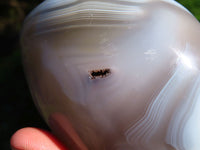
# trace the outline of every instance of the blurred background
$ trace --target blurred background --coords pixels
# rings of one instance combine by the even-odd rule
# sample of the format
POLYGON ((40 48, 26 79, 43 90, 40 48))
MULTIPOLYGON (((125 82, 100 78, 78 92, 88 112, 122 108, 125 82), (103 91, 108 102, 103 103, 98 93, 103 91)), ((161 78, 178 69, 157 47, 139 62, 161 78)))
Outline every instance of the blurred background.
MULTIPOLYGON (((0 0, 0 55, 0 150, 10 150, 10 146, 9 142, 10 138, 14 132, 21 128, 29 126, 42 128, 48 130, 47 126, 42 119, 35 108, 29 91, 24 74, 23 69, 21 62, 21 57, 19 41, 19 36, 23 21, 26 15, 43 0, 0 0)), ((200 20, 200 0, 177 0, 193 13, 198 20, 200 20)))

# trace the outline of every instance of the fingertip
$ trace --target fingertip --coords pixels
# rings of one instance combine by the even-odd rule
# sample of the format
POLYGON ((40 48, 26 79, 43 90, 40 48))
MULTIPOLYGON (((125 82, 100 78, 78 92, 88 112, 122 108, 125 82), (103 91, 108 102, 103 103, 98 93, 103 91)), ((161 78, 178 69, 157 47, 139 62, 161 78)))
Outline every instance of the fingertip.
POLYGON ((12 149, 13 150, 42 150, 46 149, 51 150, 67 150, 53 135, 46 131, 40 129, 28 127, 26 128, 21 129, 14 133, 12 137, 11 138, 10 142, 12 149))
POLYGON ((26 137, 27 139, 27 134, 28 132, 26 131, 31 130, 33 129, 29 128, 24 128, 22 129, 21 129, 15 132, 12 136, 10 140, 10 145, 11 143, 12 150, 16 150, 25 149, 27 140, 26 137))

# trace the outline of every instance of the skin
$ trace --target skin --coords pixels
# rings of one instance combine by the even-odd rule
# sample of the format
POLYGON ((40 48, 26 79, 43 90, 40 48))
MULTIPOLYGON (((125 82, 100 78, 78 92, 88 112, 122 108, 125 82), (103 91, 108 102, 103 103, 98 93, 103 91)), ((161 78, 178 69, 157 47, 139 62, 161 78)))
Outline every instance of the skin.
POLYGON ((11 137, 11 141, 10 142, 12 150, 69 150, 61 144, 61 142, 56 139, 52 134, 46 131, 40 129, 28 127, 19 130, 11 137))

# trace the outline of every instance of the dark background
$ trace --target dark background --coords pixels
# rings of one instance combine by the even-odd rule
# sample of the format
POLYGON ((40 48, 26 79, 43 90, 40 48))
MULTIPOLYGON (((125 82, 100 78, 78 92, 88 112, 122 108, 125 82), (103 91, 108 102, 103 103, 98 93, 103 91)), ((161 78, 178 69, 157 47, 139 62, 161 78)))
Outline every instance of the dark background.
MULTIPOLYGON (((21 62, 21 58, 19 40, 19 36, 22 25, 24 18, 33 8, 39 4, 43 0, 0 0, 0 150, 10 150, 9 140, 12 134, 19 129, 24 127, 31 126, 47 129, 48 128, 38 113, 33 103, 24 75, 23 68, 21 62)), ((187 8, 200 20, 200 0, 179 0, 180 4, 181 3, 187 8)))

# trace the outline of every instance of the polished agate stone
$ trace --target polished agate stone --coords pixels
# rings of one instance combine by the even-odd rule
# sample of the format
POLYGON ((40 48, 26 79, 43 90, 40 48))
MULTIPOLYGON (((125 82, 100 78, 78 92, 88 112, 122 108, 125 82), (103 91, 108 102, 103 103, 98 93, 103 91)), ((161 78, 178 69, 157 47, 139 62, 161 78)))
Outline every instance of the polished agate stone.
POLYGON ((44 119, 53 131, 64 144, 72 150, 200 150, 200 28, 200 24, 188 10, 173 0, 98 0, 94 1, 88 0, 46 0, 29 15, 25 21, 21 38, 24 67, 34 101, 44 119))

